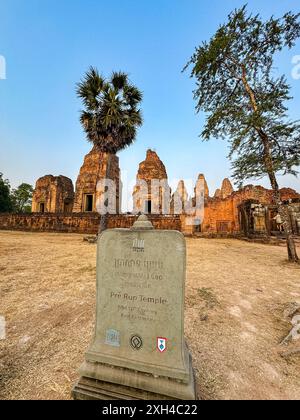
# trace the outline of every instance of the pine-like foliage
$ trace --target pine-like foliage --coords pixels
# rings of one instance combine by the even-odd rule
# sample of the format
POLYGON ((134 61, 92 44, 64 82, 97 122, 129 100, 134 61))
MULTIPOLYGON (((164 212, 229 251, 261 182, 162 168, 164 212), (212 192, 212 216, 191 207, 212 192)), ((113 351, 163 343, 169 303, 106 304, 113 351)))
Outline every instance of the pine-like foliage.
POLYGON ((290 97, 290 88, 285 77, 275 77, 273 71, 274 55, 285 47, 292 48, 300 34, 299 14, 287 13, 281 18, 277 19, 273 17, 264 23, 259 16, 249 15, 245 6, 229 15, 228 22, 220 27, 209 42, 204 42, 199 46, 186 67, 192 66, 191 76, 197 79, 194 94, 197 105, 197 111, 204 111, 207 117, 205 126, 201 135, 203 139, 218 138, 228 138, 230 142, 230 157, 233 163, 233 177, 239 185, 247 179, 269 176, 273 190, 278 187, 274 174, 279 173, 296 175, 300 160, 300 126, 298 121, 289 121, 286 104, 290 97))

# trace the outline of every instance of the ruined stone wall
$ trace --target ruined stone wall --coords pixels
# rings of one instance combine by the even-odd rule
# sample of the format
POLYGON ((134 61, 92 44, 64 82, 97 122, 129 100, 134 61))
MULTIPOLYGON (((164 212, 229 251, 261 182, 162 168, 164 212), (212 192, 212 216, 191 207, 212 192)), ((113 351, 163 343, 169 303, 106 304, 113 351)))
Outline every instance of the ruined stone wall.
MULTIPOLYGON (((101 217, 98 213, 56 214, 6 214, 0 214, 0 230, 15 230, 37 232, 51 232, 70 233, 97 234, 101 217)), ((179 216, 170 216, 150 215, 149 218, 156 229, 175 230, 181 231, 181 222, 179 216)), ((126 215, 110 215, 108 221, 108 228, 131 228, 138 216, 126 215)))
MULTIPOLYGON (((166 230, 176 230, 181 231, 181 221, 179 216, 167 215, 147 215, 148 219, 150 220, 153 225, 155 229, 166 230)), ((138 216, 132 215, 113 215, 109 217, 108 226, 110 228, 131 228, 136 220, 137 220, 138 216)))
MULTIPOLYGON (((96 189, 99 181, 105 178, 108 161, 108 154, 101 152, 95 146, 89 154, 85 156, 84 162, 79 174, 76 184, 75 198, 74 203, 73 212, 77 213, 86 212, 86 195, 93 195, 93 206, 92 211, 97 211, 97 200, 99 200, 102 192, 96 189)), ((119 214, 120 205, 119 207, 120 195, 120 179, 119 158, 115 155, 110 155, 110 164, 108 178, 114 181, 116 186, 116 210, 119 214)))
POLYGON ((245 200, 253 199, 265 204, 271 203, 272 200, 268 190, 267 190, 262 187, 256 187, 250 186, 232 194, 226 198, 222 198, 222 194, 219 198, 208 199, 205 203, 204 221, 202 225, 202 232, 215 233, 227 232, 232 233, 240 231, 239 215, 238 206, 245 200))
MULTIPOLYGON (((221 233, 227 230, 230 233, 240 232, 239 211, 238 206, 243 202, 247 200, 255 200, 266 206, 274 204, 273 195, 272 191, 260 186, 255 186, 249 185, 239 191, 233 193, 225 199, 219 198, 215 198, 206 200, 205 206, 204 221, 202 227, 202 232, 215 233, 221 233)), ((293 190, 288 188, 283 188, 281 191, 281 196, 283 201, 300 198, 300 194, 293 190)))
POLYGON ((99 224, 100 216, 97 214, 60 214, 56 213, 56 214, 47 213, 45 214, 37 213, 35 214, 0 214, 0 230, 15 230, 37 232, 58 232, 81 233, 92 234, 97 232, 99 224))
POLYGON ((202 232, 214 233, 227 231, 231 233, 239 230, 239 226, 237 218, 238 217, 237 213, 234 208, 234 203, 232 199, 211 199, 205 203, 204 220, 202 224, 202 232))

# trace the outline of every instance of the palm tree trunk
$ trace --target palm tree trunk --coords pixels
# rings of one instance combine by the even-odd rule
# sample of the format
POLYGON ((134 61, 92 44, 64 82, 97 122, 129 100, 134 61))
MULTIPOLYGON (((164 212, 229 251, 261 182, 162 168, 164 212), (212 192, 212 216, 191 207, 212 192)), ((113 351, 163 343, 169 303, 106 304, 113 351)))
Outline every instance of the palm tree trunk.
MULTIPOLYGON (((108 228, 108 222, 109 214, 107 213, 101 215, 101 218, 98 232, 98 236, 108 228)), ((109 153, 107 153, 107 160, 105 174, 105 179, 109 179, 108 178, 110 174, 111 164, 111 154, 109 153)))

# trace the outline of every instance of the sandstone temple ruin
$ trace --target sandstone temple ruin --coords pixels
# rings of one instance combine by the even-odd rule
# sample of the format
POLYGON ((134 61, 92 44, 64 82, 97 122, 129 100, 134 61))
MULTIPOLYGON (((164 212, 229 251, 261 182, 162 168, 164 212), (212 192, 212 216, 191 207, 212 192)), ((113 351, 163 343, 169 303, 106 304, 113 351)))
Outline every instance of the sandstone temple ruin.
POLYGON ((36 182, 36 186, 33 194, 32 207, 32 212, 49 213, 67 213, 73 211, 74 195, 74 189, 72 180, 66 177, 62 176, 55 177, 51 175, 49 175, 41 178, 36 182))
MULTIPOLYGON (((97 212, 96 203, 101 191, 97 190, 97 186, 98 182, 105 178, 108 162, 108 158, 106 154, 99 151, 94 147, 90 153, 86 155, 77 180, 76 184, 73 208, 73 213, 92 212, 97 212)), ((108 178, 114 181, 116 188, 115 194, 118 214, 119 210, 120 195, 119 190, 120 178, 119 159, 116 155, 112 155, 108 171, 108 178)))
POLYGON ((168 178, 165 166, 154 151, 148 149, 145 161, 140 163, 137 176, 136 185, 133 192, 133 211, 136 213, 143 213, 152 214, 150 213, 162 214, 166 213, 163 208, 163 197, 165 194, 170 195, 171 191, 168 185, 168 178), (153 184, 152 180, 158 181, 156 186, 153 184))
MULTIPOLYGON (((258 235, 276 233, 278 227, 274 218, 278 212, 274 202, 272 191, 260 186, 250 185, 235 191, 229 179, 224 179, 220 188, 211 194, 208 184, 203 174, 199 174, 194 191, 194 196, 189 197, 184 181, 180 181, 176 190, 171 192, 166 168, 155 151, 148 150, 145 159, 139 166, 136 179, 136 184, 133 190, 133 214, 122 214, 121 207, 121 186, 119 162, 118 156, 113 156, 109 161, 107 155, 101 152, 94 147, 85 158, 76 183, 75 190, 71 180, 63 176, 55 177, 51 175, 43 177, 37 181, 33 196, 32 209, 33 215, 1 215, 0 228, 7 228, 13 227, 31 230, 46 230, 87 233, 97 233, 100 217, 97 211, 97 201, 103 192, 96 189, 98 182, 102 180, 108 169, 108 178, 114 181, 116 186, 114 193, 116 204, 116 214, 109 216, 109 227, 130 227, 134 222, 137 214, 144 213, 149 214, 152 222, 156 228, 167 229, 177 229, 187 234, 210 235, 258 235), (204 186, 204 218, 198 223, 190 223, 192 217, 188 210, 195 205, 196 193, 200 185, 204 186), (169 200, 169 207, 165 208, 164 203, 169 200), (156 180, 154 186, 152 180, 156 180)), ((300 235, 300 194, 294 190, 284 187, 281 191, 282 199, 288 207, 294 233, 300 235)))

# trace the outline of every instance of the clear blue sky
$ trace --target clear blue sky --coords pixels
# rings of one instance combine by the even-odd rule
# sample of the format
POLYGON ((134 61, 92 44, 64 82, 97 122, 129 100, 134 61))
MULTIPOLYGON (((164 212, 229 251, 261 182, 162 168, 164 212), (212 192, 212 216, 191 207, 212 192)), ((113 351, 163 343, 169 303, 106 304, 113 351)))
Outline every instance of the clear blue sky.
MULTIPOLYGON (((221 140, 202 143, 198 136, 203 125, 203 115, 195 115, 192 91, 194 84, 187 73, 182 74, 181 70, 199 43, 212 35, 231 10, 244 4, 243 0, 108 0, 1 0, 0 51, 7 61, 7 80, 0 80, 0 139, 1 143, 0 170, 14 187, 22 182, 34 183, 37 178, 46 174, 69 176, 75 183, 84 155, 92 148, 86 141, 78 120, 81 105, 75 94, 75 85, 90 65, 97 66, 105 76, 113 70, 122 70, 128 72, 132 81, 144 91, 143 111, 145 122, 134 145, 120 154, 121 169, 128 171, 129 180, 135 177, 139 161, 144 159, 147 148, 154 148, 166 165, 170 179, 195 179, 199 173, 205 173, 212 193, 219 186, 224 177, 230 176, 230 165, 227 159, 227 144, 221 140)), ((282 53, 277 61, 278 72, 286 74, 292 89, 293 100, 290 104, 290 114, 292 118, 300 118, 300 81, 292 78, 292 57, 300 54, 300 41, 293 50, 282 53)), ((299 0, 248 0, 249 9, 267 18, 272 14, 279 16, 289 10, 296 12, 300 10, 299 0)), ((300 190, 300 180, 288 177, 280 180, 281 184, 300 190)))

